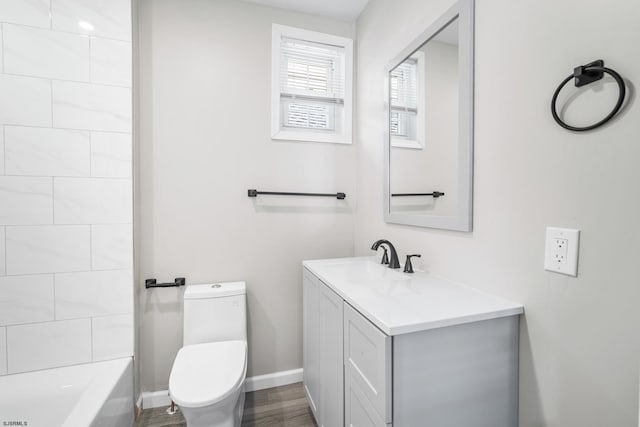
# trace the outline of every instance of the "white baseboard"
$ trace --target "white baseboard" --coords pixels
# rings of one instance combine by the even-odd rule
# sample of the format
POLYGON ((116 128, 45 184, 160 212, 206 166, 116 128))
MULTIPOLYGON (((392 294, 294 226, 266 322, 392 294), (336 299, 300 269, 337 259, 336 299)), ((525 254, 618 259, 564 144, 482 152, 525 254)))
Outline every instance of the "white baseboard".
MULTIPOLYGON (((245 391, 250 392, 259 390, 301 382, 303 379, 303 368, 250 377, 245 380, 245 391)), ((171 401, 168 394, 168 390, 162 390, 153 392, 143 392, 141 396, 143 409, 161 407, 170 405, 171 401)))
POLYGON ((142 408, 145 409, 161 407, 168 406, 171 404, 171 400, 168 394, 168 390, 160 390, 162 391, 148 392, 142 392, 142 408))
POLYGON ((248 392, 254 391, 301 382, 303 379, 303 368, 295 369, 294 370, 284 371, 247 378, 245 382, 245 390, 248 392))

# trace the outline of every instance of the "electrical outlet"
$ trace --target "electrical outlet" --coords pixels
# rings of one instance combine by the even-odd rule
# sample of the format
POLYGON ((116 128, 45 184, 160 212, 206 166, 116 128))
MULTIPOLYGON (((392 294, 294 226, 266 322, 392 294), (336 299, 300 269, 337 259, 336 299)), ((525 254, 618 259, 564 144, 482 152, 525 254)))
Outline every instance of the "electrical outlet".
POLYGON ((579 230, 547 227, 546 232, 545 259, 544 268, 549 271, 565 274, 572 276, 577 276, 578 255, 579 243, 579 230))
POLYGON ((567 264, 568 243, 567 239, 556 238, 552 240, 553 261, 557 264, 567 264))

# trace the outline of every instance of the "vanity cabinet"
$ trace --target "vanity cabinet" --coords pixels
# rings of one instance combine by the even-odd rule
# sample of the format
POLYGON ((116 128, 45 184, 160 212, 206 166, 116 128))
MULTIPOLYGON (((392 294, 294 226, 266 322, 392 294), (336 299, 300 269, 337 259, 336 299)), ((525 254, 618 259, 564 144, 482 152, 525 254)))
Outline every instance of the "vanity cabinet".
MULTIPOLYGON (((388 333, 377 325, 381 320, 357 304, 359 296, 366 303, 371 303, 370 298, 380 298, 386 306, 381 312, 400 310, 400 318, 406 319, 401 310, 410 311, 410 299, 403 300, 392 293, 386 296, 377 294, 379 289, 394 289, 382 285, 378 290, 372 286, 371 295, 367 295, 368 290, 362 283, 352 295, 336 284, 305 267, 303 275, 303 324, 304 390, 319 427, 467 427, 471 426, 516 427, 518 422, 518 329, 521 306, 497 309, 494 301, 490 314, 480 310, 487 301, 479 292, 455 284, 449 291, 470 314, 465 318, 439 318, 420 324, 394 325, 388 333), (465 293, 484 302, 475 306, 470 305, 465 293)), ((409 296, 419 300, 421 281, 405 283, 414 294, 409 296)), ((441 295, 436 305, 448 303, 441 295)), ((403 286, 402 282, 395 279, 394 286, 403 286)), ((306 262, 315 267, 315 261, 306 262)))

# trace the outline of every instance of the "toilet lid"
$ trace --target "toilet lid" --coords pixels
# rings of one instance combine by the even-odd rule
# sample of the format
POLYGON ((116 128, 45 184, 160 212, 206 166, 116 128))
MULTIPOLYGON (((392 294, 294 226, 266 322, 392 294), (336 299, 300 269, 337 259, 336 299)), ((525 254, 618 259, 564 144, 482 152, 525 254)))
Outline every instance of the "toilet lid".
POLYGON ((169 382, 169 392, 172 400, 180 406, 191 407, 200 407, 217 403, 233 393, 244 380, 246 373, 246 341, 224 341, 219 342, 188 345, 180 349, 175 359, 171 372, 169 382))

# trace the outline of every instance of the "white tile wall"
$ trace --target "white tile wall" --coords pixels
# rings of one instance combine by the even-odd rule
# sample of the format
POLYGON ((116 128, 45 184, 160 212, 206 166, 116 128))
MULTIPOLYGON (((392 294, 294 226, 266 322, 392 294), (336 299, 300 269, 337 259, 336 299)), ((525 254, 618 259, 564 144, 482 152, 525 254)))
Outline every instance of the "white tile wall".
MULTIPOLYGON (((0 25, 0 58, 3 58, 3 44, 2 39, 3 41, 2 32, 2 25, 0 25)), ((3 71, 4 63, 4 61, 0 61, 0 71, 3 71)))
POLYGON ((131 102, 131 89, 120 87, 60 81, 53 81, 53 123, 55 127, 107 131, 131 132, 132 111, 131 102))
POLYGON ((53 192, 52 178, 48 177, 24 177, 0 176, 0 225, 11 225, 18 224, 22 225, 31 224, 49 224, 53 223, 53 192))
POLYGON ((90 270, 90 226, 67 226, 53 225, 51 226, 22 226, 6 227, 6 269, 7 275, 13 275, 64 272, 86 271, 90 270))
POLYGON ((130 42, 91 37, 91 81, 95 83, 102 83, 130 87, 132 80, 132 46, 130 42))
POLYGON ((38 78, 0 74, 0 83, 0 121, 1 124, 16 124, 38 126, 52 126, 52 114, 51 81, 38 78))
POLYGON ((131 0, 0 0, 0 375, 133 355, 132 188, 131 0), (82 29, 78 24, 83 21, 94 26, 93 30, 82 29))
POLYGON ((0 175, 2 175, 5 173, 4 160, 4 129, 2 125, 0 123, 0 175))
POLYGON ((130 41, 131 37, 131 4, 129 0, 51 0, 52 23, 53 29, 67 31, 130 41), (93 26, 93 30, 84 29, 77 24, 85 21, 93 26))
POLYGON ((7 360, 6 356, 7 352, 6 345, 6 327, 0 327, 0 375, 5 375, 7 372, 7 360))
POLYGON ((89 81, 90 75, 90 46, 88 37, 66 33, 27 27, 19 25, 3 24, 4 73, 45 77, 55 79, 82 81, 89 81))
POLYGON ((134 328, 133 325, 133 314, 125 314, 116 316, 96 317, 92 319, 93 353, 93 360, 96 361, 126 356, 133 353, 134 328))
POLYGON ((50 28, 50 0, 2 0, 0 3, 0 21, 20 24, 37 27, 50 28))
POLYGON ((0 325, 4 326, 9 325, 40 322, 54 320, 54 286, 53 275, 30 275, 26 276, 12 276, 0 277, 0 325))
POLYGON ((5 162, 7 175, 64 176, 82 176, 86 177, 90 175, 91 162, 90 145, 90 133, 85 131, 17 126, 5 126, 5 162))
POLYGON ((132 177, 132 141, 131 134, 117 133, 91 132, 91 166, 92 176, 97 177, 128 178, 132 177))
POLYGON ((56 224, 94 224, 117 223, 130 223, 132 216, 132 183, 130 179, 76 178, 54 178, 54 215, 56 224))
POLYGON ((2 276, 6 274, 6 269, 5 262, 6 258, 5 253, 5 227, 0 227, 0 276, 2 276))
POLYGON ((89 362, 92 360, 91 349, 91 319, 81 319, 12 326, 7 327, 8 367, 9 374, 89 362))
POLYGON ((92 270, 98 270, 128 269, 132 267, 133 249, 132 224, 110 224, 108 225, 92 225, 91 230, 91 240, 92 270))
POLYGON ((130 298, 122 298, 131 292, 132 270, 118 270, 116 271, 101 271, 74 273, 55 274, 55 315, 57 320, 128 313, 133 313, 132 302, 130 298))

